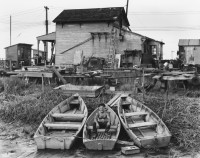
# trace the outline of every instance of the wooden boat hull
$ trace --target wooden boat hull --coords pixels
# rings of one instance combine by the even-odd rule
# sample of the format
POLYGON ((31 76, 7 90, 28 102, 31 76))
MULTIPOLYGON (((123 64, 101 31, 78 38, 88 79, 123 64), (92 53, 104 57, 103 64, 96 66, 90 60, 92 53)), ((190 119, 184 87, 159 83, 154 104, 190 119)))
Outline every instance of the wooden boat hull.
MULTIPOLYGON (((105 129, 100 129, 98 133, 98 135, 96 139, 91 138, 89 134, 88 128, 89 126, 91 127, 93 123, 94 119, 94 117, 98 111, 98 109, 95 109, 91 115, 88 118, 83 130, 83 143, 87 149, 92 150, 113 150, 114 147, 118 138, 121 126, 120 121, 118 117, 114 111, 109 107, 107 107, 107 112, 110 113, 111 123, 111 127, 109 131, 112 132, 111 135, 111 136, 109 139, 106 135, 105 137, 105 129)), ((92 132, 92 131, 93 130, 89 131, 92 132)))
POLYGON ((82 86, 69 84, 65 84, 55 88, 53 89, 59 90, 64 94, 68 96, 74 94, 74 93, 78 93, 80 96, 91 97, 96 97, 100 95, 102 91, 103 87, 104 86, 82 86))
POLYGON ((171 137, 171 134, 166 126, 160 118, 150 109, 140 102, 126 95, 127 96, 121 95, 115 103, 118 107, 118 114, 122 125, 126 131, 129 136, 137 146, 145 148, 160 147, 165 147, 169 145, 171 137), (124 98, 126 98, 126 103, 132 111, 127 112, 127 113, 122 110, 128 110, 125 108, 123 108, 124 103, 123 105, 124 98))
POLYGON ((34 139, 36 143, 38 149, 70 149, 71 147, 74 143, 77 137, 80 133, 86 121, 88 113, 87 107, 81 97, 77 94, 76 93, 76 97, 77 95, 80 102, 80 110, 73 109, 73 113, 74 111, 79 112, 83 114, 74 113, 74 115, 70 113, 66 113, 70 111, 69 107, 72 106, 71 103, 72 102, 75 95, 67 99, 62 102, 51 110, 48 115, 44 118, 42 122, 38 128, 34 136, 34 139), (81 115, 82 116, 82 120, 80 120, 81 115), (65 113, 63 112, 66 111, 65 113))
POLYGON ((74 137, 52 137, 43 136, 39 137, 36 137, 35 140, 37 147, 37 149, 70 149, 73 144, 75 140, 74 137))

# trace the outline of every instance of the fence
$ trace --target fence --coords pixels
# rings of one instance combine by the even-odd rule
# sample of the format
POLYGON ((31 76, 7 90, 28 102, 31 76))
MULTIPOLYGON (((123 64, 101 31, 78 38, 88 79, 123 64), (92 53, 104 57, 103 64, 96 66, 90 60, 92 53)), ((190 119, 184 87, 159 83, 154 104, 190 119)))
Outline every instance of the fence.
POLYGON ((16 65, 16 61, 6 60, 2 60, 1 58, 0 63, 0 68, 6 70, 12 70, 14 64, 15 65, 16 65))

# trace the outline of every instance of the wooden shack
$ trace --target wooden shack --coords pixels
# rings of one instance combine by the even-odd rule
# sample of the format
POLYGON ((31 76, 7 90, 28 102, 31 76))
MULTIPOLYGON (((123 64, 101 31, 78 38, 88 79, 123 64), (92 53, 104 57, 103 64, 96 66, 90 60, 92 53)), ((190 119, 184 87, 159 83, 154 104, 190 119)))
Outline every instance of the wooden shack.
POLYGON ((48 42, 52 42, 52 49, 53 51, 55 46, 55 66, 64 65, 79 65, 82 59, 88 60, 92 57, 101 58, 105 58, 107 65, 104 67, 109 68, 119 68, 124 66, 130 68, 136 65, 140 66, 142 60, 144 65, 150 61, 140 59, 145 57, 154 55, 156 59, 162 58, 163 43, 139 34, 131 31, 129 22, 125 11, 123 7, 113 7, 109 8, 101 8, 79 9, 63 10, 53 21, 56 25, 56 31, 47 35, 37 37, 38 43, 38 51, 39 49, 39 41, 48 42), (155 50, 156 54, 153 54, 155 50), (121 63, 121 57, 123 58, 121 63))
POLYGON ((110 67, 114 67, 115 55, 118 54, 123 54, 125 49, 134 50, 141 50, 141 37, 136 35, 129 30, 129 22, 126 15, 125 11, 123 7, 115 7, 113 8, 101 8, 81 9, 65 10, 58 15, 54 20, 56 24, 56 60, 55 59, 56 65, 65 63, 68 64, 74 64, 75 56, 77 59, 77 54, 82 54, 86 58, 93 56, 93 57, 106 58, 110 67))
POLYGON ((179 48, 178 55, 179 55, 179 59, 185 64, 190 64, 194 65, 196 64, 200 64, 200 39, 180 39, 178 44, 179 48))
POLYGON ((32 44, 19 43, 11 46, 9 46, 5 48, 6 60, 8 60, 12 61, 13 65, 11 66, 15 68, 20 68, 22 66, 30 66, 31 64, 31 54, 32 44))

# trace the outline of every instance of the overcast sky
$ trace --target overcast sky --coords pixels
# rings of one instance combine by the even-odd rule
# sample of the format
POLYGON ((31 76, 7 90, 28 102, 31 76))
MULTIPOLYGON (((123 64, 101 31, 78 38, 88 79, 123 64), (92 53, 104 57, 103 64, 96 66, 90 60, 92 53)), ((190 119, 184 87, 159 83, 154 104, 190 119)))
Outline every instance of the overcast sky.
MULTIPOLYGON (((164 48, 164 58, 174 58, 178 48, 178 40, 182 38, 187 39, 200 39, 200 0, 129 0, 128 18, 131 26, 132 31, 154 39, 162 41, 165 43, 164 48)), ((4 58, 5 50, 4 48, 10 45, 10 14, 12 18, 12 45, 19 43, 24 43, 33 44, 33 48, 37 48, 37 44, 36 37, 45 34, 45 27, 44 23, 45 19, 45 11, 44 6, 49 6, 48 16, 50 21, 49 28, 49 33, 55 31, 55 25, 52 21, 61 11, 65 9, 88 8, 115 7, 125 7, 127 0, 14 0, 1 0, 0 11, 0 33, 1 37, 0 46, 0 58, 4 58)))

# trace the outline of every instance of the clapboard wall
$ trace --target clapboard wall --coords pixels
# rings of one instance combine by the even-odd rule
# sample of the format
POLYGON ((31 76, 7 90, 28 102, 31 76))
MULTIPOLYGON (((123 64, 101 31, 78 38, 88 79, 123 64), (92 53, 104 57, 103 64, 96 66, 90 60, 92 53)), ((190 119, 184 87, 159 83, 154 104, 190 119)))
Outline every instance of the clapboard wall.
POLYGON ((105 40, 105 36, 101 36, 99 40, 98 34, 93 41, 93 39, 75 48, 68 51, 65 51, 84 41, 90 38, 91 38, 91 32, 111 32, 112 27, 106 23, 87 23, 85 24, 66 24, 62 25, 60 24, 56 24, 56 65, 58 65, 64 63, 69 64, 73 64, 74 57, 74 53, 77 51, 82 51, 85 57, 86 56, 87 57, 92 55, 93 53, 93 56, 102 57, 106 55, 109 50, 109 39, 105 40))
POLYGON ((129 31, 123 30, 121 32, 123 36, 123 37, 122 41, 119 36, 120 31, 111 22, 111 24, 103 22, 101 23, 94 23, 72 24, 56 24, 56 58, 55 62, 56 65, 65 64, 73 64, 74 58, 74 53, 77 51, 81 51, 85 57, 89 57, 91 56, 107 58, 109 54, 113 54, 113 48, 115 51, 115 53, 119 53, 121 54, 126 50, 142 50, 142 44, 141 40, 142 36, 140 35, 135 34, 129 31), (96 34, 93 39, 89 40, 86 42, 76 47, 73 47, 82 42, 92 37, 91 34, 97 32, 101 33, 105 32, 109 35, 105 35, 101 34, 100 36, 96 34), (112 40, 114 37, 114 43, 112 40))

